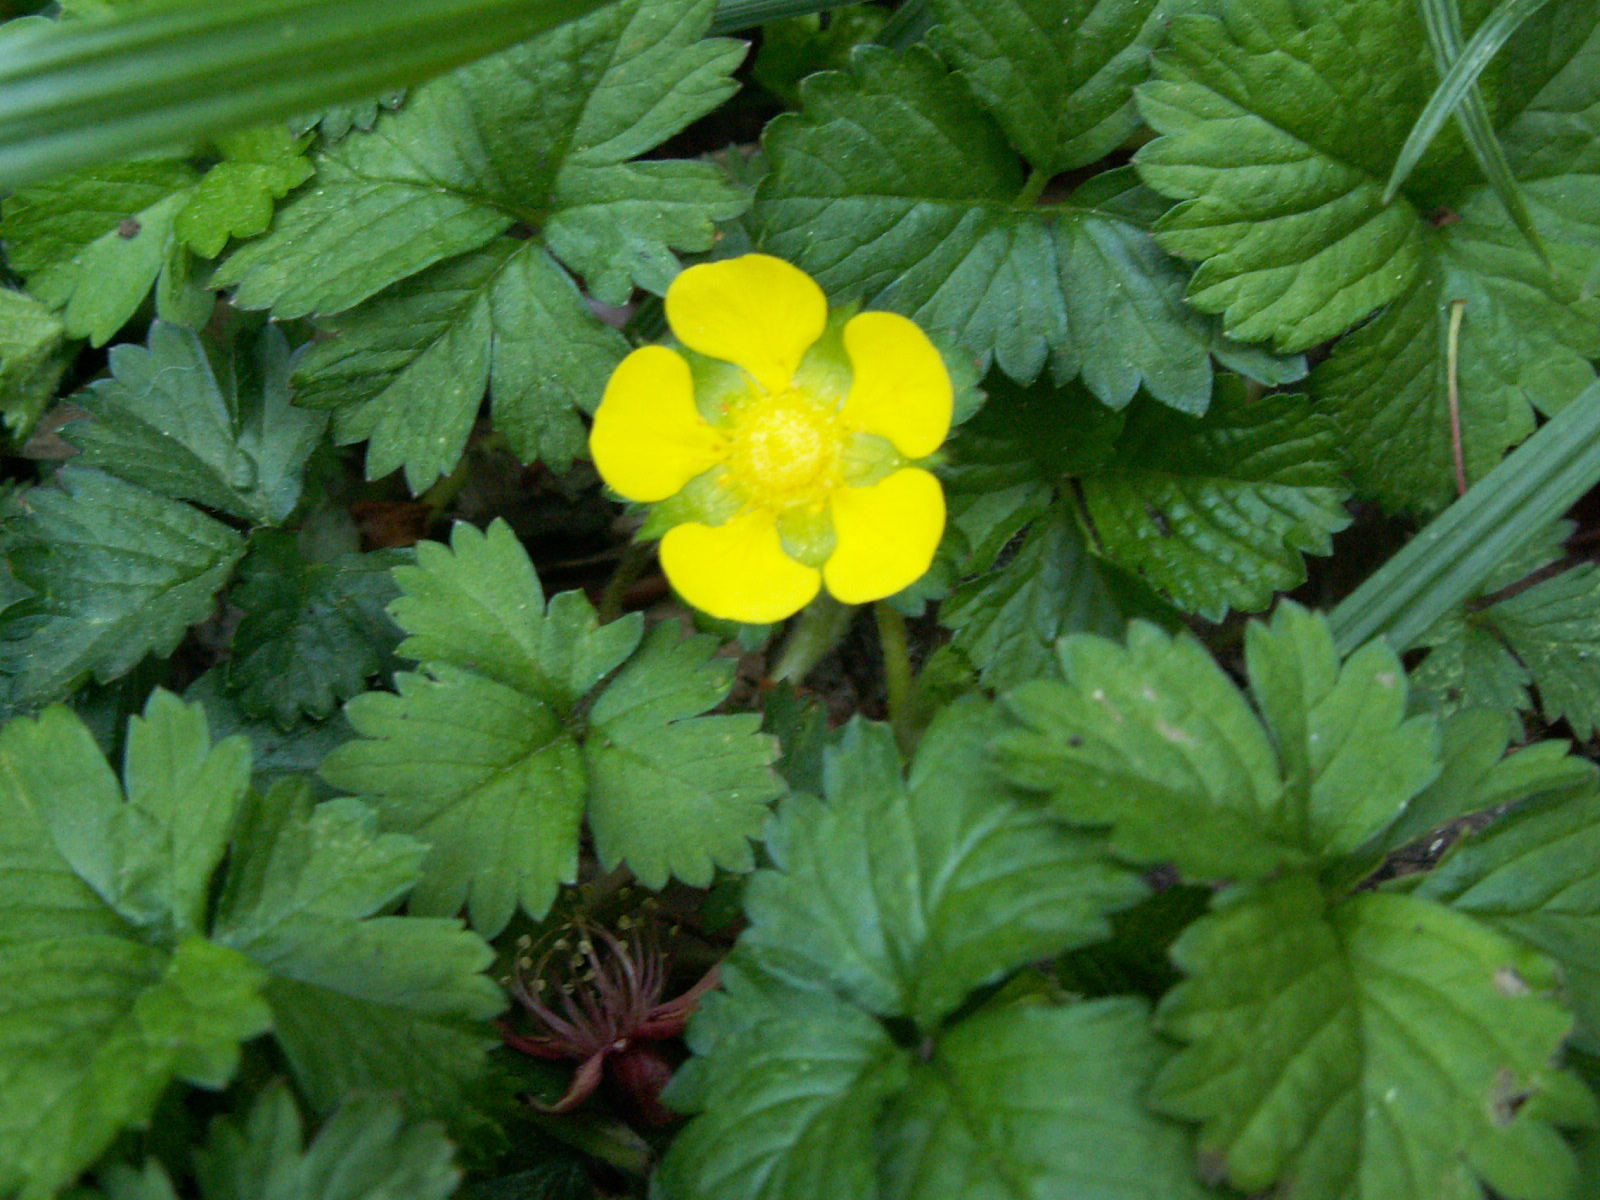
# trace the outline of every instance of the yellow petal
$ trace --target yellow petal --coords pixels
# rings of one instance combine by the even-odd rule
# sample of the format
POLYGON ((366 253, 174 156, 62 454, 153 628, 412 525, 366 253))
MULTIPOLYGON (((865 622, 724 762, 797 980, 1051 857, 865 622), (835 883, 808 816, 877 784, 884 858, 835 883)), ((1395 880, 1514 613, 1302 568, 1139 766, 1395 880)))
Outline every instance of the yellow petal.
POLYGON ((853 381, 843 411, 847 425, 886 438, 907 458, 923 458, 939 447, 949 432, 954 392, 942 357, 917 325, 902 316, 885 312, 860 313, 845 324, 842 337, 853 368, 853 381))
POLYGON ((675 494, 687 483, 722 460, 727 448, 725 437, 703 420, 696 408, 690 366, 679 354, 662 346, 648 346, 631 352, 614 370, 595 416, 589 440, 590 453, 604 481, 623 496, 641 502, 660 501, 675 494))
POLYGON ((715 618, 761 624, 785 619, 806 605, 820 590, 821 572, 794 561, 783 552, 772 512, 757 509, 715 527, 691 522, 674 527, 663 537, 660 547, 660 560, 667 577, 684 600, 715 618))
POLYGON ((823 334, 828 309, 821 289, 808 275, 785 261, 767 255, 751 254, 732 259, 695 265, 680 273, 669 287, 665 299, 666 315, 674 333, 688 348, 744 368, 770 395, 786 390, 804 353, 823 334))
POLYGON ((828 591, 844 603, 859 604, 889 596, 916 581, 928 570, 944 529, 945 508, 941 485, 932 474, 919 468, 905 468, 866 488, 841 488, 830 497, 837 547, 822 570, 828 591))

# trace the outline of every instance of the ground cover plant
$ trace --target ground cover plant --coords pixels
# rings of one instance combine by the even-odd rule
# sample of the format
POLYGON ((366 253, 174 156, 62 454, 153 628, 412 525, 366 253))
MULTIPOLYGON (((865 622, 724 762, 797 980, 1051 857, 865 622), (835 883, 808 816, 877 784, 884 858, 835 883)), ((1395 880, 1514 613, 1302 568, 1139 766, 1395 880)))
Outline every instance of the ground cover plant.
POLYGON ((1591 0, 914 0, 827 8, 800 0, 62 0, 0 25, 0 548, 0 1198, 267 1200, 812 1200, 1280 1196, 1311 1200, 1556 1199, 1600 1194, 1600 506, 1600 5, 1591 0))

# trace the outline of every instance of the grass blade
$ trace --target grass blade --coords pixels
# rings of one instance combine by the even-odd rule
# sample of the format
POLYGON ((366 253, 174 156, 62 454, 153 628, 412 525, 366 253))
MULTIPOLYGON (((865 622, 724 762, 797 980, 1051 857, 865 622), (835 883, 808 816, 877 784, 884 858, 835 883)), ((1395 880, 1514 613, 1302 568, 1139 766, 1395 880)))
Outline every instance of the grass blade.
POLYGON ((1600 383, 1596 381, 1436 519, 1329 614, 1330 623, 1341 652, 1349 652, 1374 637, 1386 635, 1399 650, 1407 648, 1442 616, 1472 596, 1497 565, 1529 538, 1557 518, 1600 479, 1600 383))

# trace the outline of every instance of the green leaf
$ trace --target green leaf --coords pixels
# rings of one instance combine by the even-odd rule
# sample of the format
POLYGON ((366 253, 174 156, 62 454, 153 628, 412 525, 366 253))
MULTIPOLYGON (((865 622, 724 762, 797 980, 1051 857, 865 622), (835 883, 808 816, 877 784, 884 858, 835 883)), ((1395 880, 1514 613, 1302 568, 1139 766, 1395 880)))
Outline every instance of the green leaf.
POLYGON ((1522 805, 1485 830, 1461 840, 1439 867, 1422 881, 1416 895, 1446 903, 1559 960, 1567 976, 1568 989, 1578 1010, 1586 1046, 1593 1047, 1600 1032, 1600 888, 1600 802, 1590 779, 1588 787, 1554 792, 1522 805))
POLYGON ((331 102, 362 99, 387 88, 408 84, 525 39, 600 6, 592 0, 543 0, 537 5, 496 0, 233 0, 202 6, 175 4, 106 11, 92 20, 14 24, 0 45, 0 179, 8 189, 66 170, 166 147, 259 121, 286 118, 331 102))
POLYGON ((190 330, 157 321, 151 328, 147 348, 124 343, 109 352, 112 374, 77 399, 94 420, 69 426, 65 435, 80 451, 76 466, 95 467, 174 499, 191 500, 258 525, 282 524, 299 504, 306 461, 321 437, 326 419, 291 405, 288 376, 289 348, 280 330, 269 324, 255 337, 242 337, 223 355, 219 378, 199 337, 190 330))
POLYGON ((384 608, 397 592, 390 571, 409 557, 399 552, 346 553, 322 561, 306 555, 293 535, 265 532, 255 535, 229 600, 245 612, 235 632, 226 669, 227 685, 247 715, 272 718, 287 728, 305 715, 318 720, 329 718, 337 704, 359 694, 390 658, 399 634, 384 608))
POLYGON ((3 228, 10 265, 26 278, 30 292, 50 307, 60 309, 68 332, 100 346, 109 340, 133 315, 167 265, 175 221, 199 175, 186 161, 174 158, 152 158, 100 167, 18 190, 4 200, 3 228))
POLYGON ((200 257, 215 258, 231 238, 247 238, 263 233, 271 224, 275 203, 313 175, 313 166, 303 157, 306 141, 295 138, 283 124, 276 124, 219 135, 217 142, 222 160, 198 183, 175 219, 175 234, 200 257))
POLYGON ((1132 100, 1133 87, 1148 77, 1150 53, 1162 33, 1163 21, 1153 0, 1005 0, 999 3, 977 3, 972 0, 933 0, 930 6, 938 22, 926 37, 930 45, 951 63, 1034 169, 1048 176, 1096 162, 1122 143, 1139 124, 1132 100))
POLYGON ((1304 553, 1330 554, 1332 534, 1348 525, 1334 431, 1327 419, 1299 397, 1276 395, 1251 403, 1240 386, 1219 387, 1211 411, 1194 419, 1149 405, 1134 406, 1111 461, 1081 480, 1082 510, 1098 552, 1140 578, 1178 608, 1219 621, 1231 607, 1251 611, 1267 608, 1276 593, 1305 581, 1304 553))
MULTIPOLYGON (((755 218, 763 248, 802 265, 833 295, 901 312, 1026 382, 1051 358, 1058 380, 1078 376, 1106 404, 1123 407, 1142 383, 1160 400, 1185 411, 1202 412, 1210 400, 1210 353, 1228 354, 1212 323, 1182 302, 1183 271, 1151 243, 1146 227, 1160 209, 1124 170, 1094 177, 1071 196, 1035 208, 1022 194, 1024 179, 1011 145, 961 84, 920 49, 901 57, 865 46, 855 54, 850 75, 827 73, 807 81, 803 113, 773 120, 763 141, 772 165, 759 190, 755 218)), ((1080 43, 1111 56, 1118 48, 1088 38, 1080 43)), ((1283 376, 1284 364, 1263 365, 1269 375, 1283 376)))
POLYGON ((246 716, 232 697, 225 693, 223 685, 225 669, 213 668, 184 690, 184 698, 205 708, 211 726, 219 737, 240 734, 251 743, 253 780, 257 790, 265 790, 283 776, 308 776, 315 772, 329 751, 356 736, 342 714, 337 713, 325 722, 303 722, 287 733, 274 722, 253 719, 246 716))
POLYGON ((940 1037, 934 1061, 914 1064, 907 1089, 883 1119, 882 1196, 899 1200, 928 1196, 960 1196, 975 1200, 1004 1200, 1019 1195, 1092 1197, 1198 1198, 1207 1194, 1191 1176, 1189 1140, 1178 1130, 1150 1118, 1144 1106, 1145 1088, 1168 1053, 1151 1033, 1145 1006, 1129 997, 1054 1008, 1021 1005, 980 1012, 940 1037))
POLYGON ((410 1111, 466 1124, 470 1091, 484 1068, 485 1051, 493 1042, 480 1023, 503 1008, 503 996, 482 972, 492 957, 489 947, 454 920, 381 915, 416 883, 427 847, 407 836, 378 832, 376 814, 349 797, 313 806, 304 780, 282 781, 249 806, 234 840, 232 862, 213 937, 254 961, 268 978, 262 992, 271 1008, 274 1030, 300 1086, 318 1109, 328 1112, 355 1089, 378 1089, 403 1096, 410 1111))
POLYGON ((1558 982, 1552 964, 1467 916, 1414 897, 1363 893, 1331 905, 1311 878, 1295 873, 1220 894, 1213 914, 1193 924, 1173 947, 1174 958, 1190 977, 1162 1001, 1158 1028, 1188 1045, 1158 1075, 1150 1099, 1160 1111, 1201 1122, 1201 1160, 1240 1191, 1259 1192, 1287 1179, 1306 1200, 1354 1197, 1391 1200, 1476 1194, 1475 1176, 1504 1195, 1528 1198, 1565 1196, 1575 1173, 1573 1157, 1550 1123, 1592 1120, 1593 1098, 1551 1063, 1572 1019, 1549 995, 1558 982))
POLYGON ((573 282, 537 242, 499 238, 487 248, 447 261, 391 288, 368 303, 325 323, 335 337, 312 348, 297 367, 298 400, 307 406, 334 409, 336 440, 346 443, 370 437, 369 474, 375 477, 408 463, 421 475, 448 470, 458 457, 487 386, 493 395, 495 421, 518 457, 529 462, 543 460, 559 471, 586 452, 587 432, 577 413, 592 410, 628 345, 619 333, 594 319, 573 282))
POLYGON ((1261 719, 1200 644, 1187 634, 1172 638, 1143 621, 1131 625, 1126 648, 1092 635, 1071 635, 1058 645, 1065 682, 1041 681, 1015 688, 1006 700, 1021 728, 997 740, 1000 762, 1013 783, 1047 794, 1055 810, 1073 823, 1111 826, 1115 850, 1141 862, 1174 862, 1184 877, 1202 880, 1265 877, 1280 869, 1346 855, 1397 818, 1406 802, 1438 774, 1437 744, 1431 718, 1405 718, 1406 677, 1392 649, 1375 642, 1340 664, 1324 620, 1285 603, 1270 625, 1254 624, 1248 637, 1251 688, 1261 719))
POLYGON ((382 1197, 403 1196, 417 1200, 446 1200, 453 1192, 461 1174, 452 1164, 453 1146, 434 1123, 406 1124, 403 1112, 392 1100, 375 1096, 352 1096, 324 1123, 311 1144, 302 1150, 301 1120, 289 1090, 278 1084, 261 1093, 244 1120, 224 1117, 211 1122, 206 1143, 196 1154, 202 1200, 378 1200, 382 1197))
POLYGON ((15 719, 0 732, 0 1189, 43 1200, 93 1162, 120 1130, 148 1122, 160 1095, 174 1078, 220 1089, 234 1072, 240 1041, 266 1031, 270 1017, 259 996, 261 973, 234 950, 205 941, 193 932, 211 872, 221 857, 235 804, 244 790, 247 760, 238 742, 211 748, 202 714, 158 692, 129 739, 125 797, 85 727, 64 708, 49 708, 37 720, 15 719))
POLYGON ((26 294, 0 287, 0 419, 13 440, 24 439, 55 396, 56 388, 71 358, 65 325, 45 306, 26 294))
POLYGON ((332 325, 339 338, 312 352, 303 369, 310 402, 339 409, 336 433, 343 442, 371 438, 369 478, 404 465, 412 488, 419 491, 457 461, 487 382, 515 450, 565 466, 584 446, 577 415, 627 348, 590 310, 567 271, 582 277, 597 299, 620 306, 636 285, 660 294, 679 268, 674 251, 707 251, 715 239, 714 221, 735 217, 747 203, 712 163, 635 159, 715 106, 735 89, 729 77, 743 50, 726 40, 702 40, 712 0, 626 0, 583 20, 417 89, 403 110, 323 151, 315 185, 285 207, 268 236, 240 250, 217 271, 218 285, 239 285, 234 302, 248 309, 271 306, 279 317, 339 313, 371 300, 332 325))
POLYGON ((244 548, 235 532, 191 507, 93 470, 70 466, 56 474, 57 487, 37 487, 26 493, 27 515, 15 526, 16 543, 8 555, 16 577, 36 595, 6 609, 0 621, 0 673, 9 676, 11 704, 25 707, 63 695, 90 674, 103 683, 127 672, 148 654, 170 655, 190 625, 205 619, 244 548))
POLYGON ((791 981, 825 980, 856 1004, 880 1015, 909 1017, 927 1031, 957 1008, 972 990, 1022 965, 1109 935, 1104 913, 1128 906, 1144 894, 1139 880, 1106 860, 1100 839, 1062 831, 1048 816, 1010 796, 983 761, 983 748, 998 726, 991 709, 977 701, 960 701, 927 731, 908 779, 902 784, 899 758, 886 727, 857 723, 826 757, 826 802, 796 795, 787 801, 767 845, 775 868, 755 874, 747 888, 748 929, 742 944, 768 969, 791 981))

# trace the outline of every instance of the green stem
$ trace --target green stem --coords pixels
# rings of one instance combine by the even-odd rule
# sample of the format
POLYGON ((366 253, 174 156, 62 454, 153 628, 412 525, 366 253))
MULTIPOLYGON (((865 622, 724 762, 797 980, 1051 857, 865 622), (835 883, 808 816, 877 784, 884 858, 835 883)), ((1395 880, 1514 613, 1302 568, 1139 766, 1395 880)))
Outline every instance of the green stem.
POLYGON ((635 541, 627 546, 603 589, 597 608, 598 619, 603 624, 617 619, 622 613, 628 591, 639 579, 648 567, 655 553, 655 543, 635 541))
POLYGON ((802 611, 787 640, 772 675, 773 682, 789 680, 797 684, 803 680, 843 637, 854 617, 855 609, 839 602, 823 592, 802 611))
POLYGON ((1049 173, 1034 167, 1029 175, 1022 189, 1013 203, 1014 208, 1032 208, 1037 202, 1052 177, 1049 173))
POLYGON ((913 676, 906 625, 903 615, 886 602, 880 601, 873 605, 884 664, 889 722, 903 750, 907 747, 908 731, 905 727, 909 714, 909 704, 913 683, 913 676))

